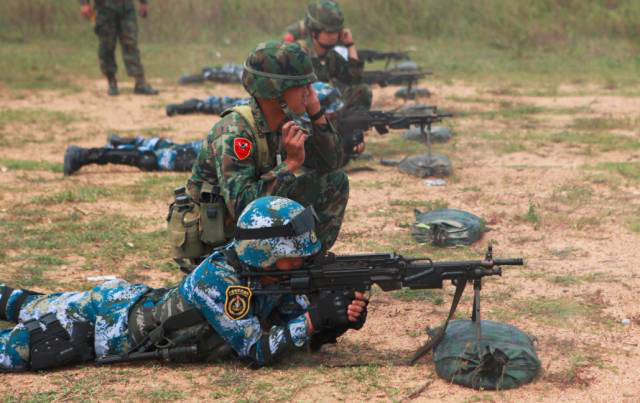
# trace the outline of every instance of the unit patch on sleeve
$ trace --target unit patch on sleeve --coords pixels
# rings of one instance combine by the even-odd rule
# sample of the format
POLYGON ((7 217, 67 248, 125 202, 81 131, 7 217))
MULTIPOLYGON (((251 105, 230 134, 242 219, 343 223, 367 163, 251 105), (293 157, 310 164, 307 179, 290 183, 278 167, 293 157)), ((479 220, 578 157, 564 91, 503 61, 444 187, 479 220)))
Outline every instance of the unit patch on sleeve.
POLYGON ((235 138, 233 142, 233 147, 235 155, 239 160, 244 160, 250 155, 252 147, 252 143, 248 139, 244 138, 235 138))
POLYGON ((226 316, 232 320, 239 320, 244 318, 247 314, 249 312, 252 294, 251 289, 247 287, 243 286, 232 285, 227 287, 226 292, 226 296, 224 310, 226 316))

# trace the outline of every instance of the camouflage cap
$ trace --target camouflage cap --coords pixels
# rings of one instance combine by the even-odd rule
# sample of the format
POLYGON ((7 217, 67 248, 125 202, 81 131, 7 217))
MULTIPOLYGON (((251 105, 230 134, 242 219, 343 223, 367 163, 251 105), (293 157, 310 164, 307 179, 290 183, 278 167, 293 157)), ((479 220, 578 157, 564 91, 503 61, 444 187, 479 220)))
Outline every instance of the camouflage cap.
POLYGON ((322 0, 309 5, 307 13, 305 17, 305 24, 308 29, 312 31, 338 32, 342 31, 344 23, 344 16, 338 4, 334 1, 326 0, 322 0))
POLYGON ((254 97, 273 99, 278 98, 289 88, 303 86, 315 82, 317 78, 313 71, 311 60, 308 55, 299 44, 279 41, 269 41, 258 45, 245 61, 242 82, 245 89, 254 97))

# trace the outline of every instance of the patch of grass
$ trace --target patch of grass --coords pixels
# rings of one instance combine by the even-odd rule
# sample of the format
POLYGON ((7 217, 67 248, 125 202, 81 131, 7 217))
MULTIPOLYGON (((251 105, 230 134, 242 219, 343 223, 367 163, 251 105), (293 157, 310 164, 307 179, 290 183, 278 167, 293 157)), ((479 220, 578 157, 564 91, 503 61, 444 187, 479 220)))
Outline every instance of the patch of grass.
POLYGON ((427 301, 435 305, 441 305, 444 303, 443 294, 442 290, 438 290, 426 289, 427 290, 415 289, 404 288, 393 292, 390 294, 394 297, 404 301, 427 301))
POLYGON ((49 195, 35 197, 32 202, 37 204, 48 205, 60 204, 78 202, 93 203, 111 195, 111 191, 109 189, 98 186, 89 185, 85 186, 82 186, 75 189, 62 191, 49 195))
POLYGON ((22 108, 20 109, 6 109, 0 110, 0 145, 16 145, 20 144, 48 142, 52 141, 52 137, 19 136, 13 131, 9 131, 8 127, 12 125, 27 125, 44 131, 52 126, 64 126, 78 120, 77 116, 65 112, 55 111, 39 108, 22 108))
POLYGON ((637 128, 640 122, 640 119, 624 118, 616 118, 612 116, 604 117, 587 118, 581 117, 574 119, 574 120, 570 127, 577 130, 594 131, 600 131, 616 129, 633 129, 637 128))
POLYGON ((562 298, 535 297, 515 301, 509 306, 495 309, 494 313, 499 320, 509 321, 517 318, 521 319, 528 318, 545 325, 552 326, 556 326, 577 325, 576 319, 582 320, 597 321, 602 307, 566 297, 562 298))
POLYGON ((521 215, 516 216, 516 219, 527 222, 533 224, 534 228, 537 229, 541 222, 541 218, 537 210, 537 205, 530 200, 527 212, 521 215))
POLYGON ((10 170, 35 171, 48 171, 56 173, 63 173, 63 167, 62 163, 56 163, 45 161, 21 160, 10 159, 4 158, 0 158, 0 166, 3 166, 10 170))
POLYGON ((634 162, 605 162, 594 165, 596 166, 584 166, 588 169, 602 170, 619 174, 620 175, 625 178, 636 181, 640 180, 640 163, 634 162))
POLYGON ((185 399, 186 397, 185 393, 179 390, 162 388, 156 388, 158 389, 146 390, 142 390, 138 392, 139 397, 144 399, 148 399, 155 402, 159 401, 163 402, 168 401, 173 401, 185 399))
MULTIPOLYGON (((420 152, 425 152, 426 148, 420 145, 416 145, 414 141, 405 140, 400 136, 392 132, 388 134, 388 141, 372 141, 367 143, 367 151, 371 152, 374 156, 382 158, 394 158, 403 155, 416 154, 420 152)), ((437 147, 434 144, 434 152, 437 147)))
POLYGON ((448 207, 448 203, 445 199, 425 200, 410 200, 394 199, 389 202, 389 206, 398 206, 421 210, 419 211, 424 212, 446 208, 448 207))
POLYGON ((593 190, 589 187, 581 185, 576 185, 571 184, 567 185, 563 185, 555 189, 554 190, 551 198, 554 200, 573 205, 578 204, 582 204, 586 203, 590 200, 593 195, 593 190))

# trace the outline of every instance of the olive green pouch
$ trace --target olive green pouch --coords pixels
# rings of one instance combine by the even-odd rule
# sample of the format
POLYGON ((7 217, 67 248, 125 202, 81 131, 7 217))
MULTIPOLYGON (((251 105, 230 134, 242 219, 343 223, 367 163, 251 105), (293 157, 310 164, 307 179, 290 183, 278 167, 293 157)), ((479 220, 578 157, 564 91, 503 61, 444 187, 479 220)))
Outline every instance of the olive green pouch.
POLYGON ((177 202, 171 204, 168 219, 168 228, 173 257, 177 259, 182 258, 197 258, 206 253, 205 245, 201 242, 199 233, 200 207, 190 199, 188 203, 183 202, 180 204, 177 202))
POLYGON ((200 196, 200 240, 210 246, 214 247, 226 243, 224 227, 224 202, 222 197, 214 191, 210 184, 204 184, 200 196))

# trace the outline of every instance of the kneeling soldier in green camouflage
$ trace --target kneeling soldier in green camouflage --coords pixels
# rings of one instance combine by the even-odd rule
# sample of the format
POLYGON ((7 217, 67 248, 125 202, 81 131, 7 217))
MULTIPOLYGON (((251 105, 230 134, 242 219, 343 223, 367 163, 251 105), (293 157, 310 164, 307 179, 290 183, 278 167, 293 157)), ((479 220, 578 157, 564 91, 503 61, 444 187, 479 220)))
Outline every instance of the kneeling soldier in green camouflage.
MULTIPOLYGON (((99 55, 101 72, 108 78, 108 94, 114 96, 119 94, 116 78, 117 66, 115 56, 116 43, 119 38, 122 49, 122 57, 129 76, 135 77, 135 83, 134 94, 153 95, 159 93, 146 82, 137 42, 138 32, 136 11, 132 0, 94 0, 95 8, 95 32, 99 39, 99 55)), ((86 18, 92 18, 92 12, 90 0, 80 0, 82 7, 81 13, 86 18)), ((145 19, 147 15, 147 0, 140 0, 140 16, 145 19)))
POLYGON ((214 247, 222 245, 232 237, 238 215, 250 202, 264 195, 275 195, 291 198, 306 206, 313 205, 318 217, 317 232, 324 251, 330 249, 338 236, 348 199, 349 187, 347 175, 339 168, 342 158, 342 145, 336 131, 326 118, 311 83, 317 80, 310 59, 298 44, 273 41, 258 45, 244 64, 243 85, 252 97, 249 105, 235 107, 226 111, 210 132, 200 151, 187 186, 187 194, 182 188, 176 191, 176 202, 172 204, 168 218, 171 240, 175 257, 195 260, 208 254, 214 247), (305 124, 301 116, 308 115, 309 126, 305 124))

